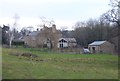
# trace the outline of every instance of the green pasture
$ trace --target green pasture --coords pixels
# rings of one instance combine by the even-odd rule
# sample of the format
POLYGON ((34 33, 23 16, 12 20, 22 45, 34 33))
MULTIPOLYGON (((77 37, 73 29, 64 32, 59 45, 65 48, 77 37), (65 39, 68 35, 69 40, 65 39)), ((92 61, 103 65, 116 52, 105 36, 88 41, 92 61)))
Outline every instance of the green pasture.
POLYGON ((37 48, 31 49, 33 48, 27 48, 19 47, 17 48, 2 48, 2 78, 5 79, 118 79, 118 57, 117 55, 103 54, 65 54, 52 51, 51 51, 47 49, 41 49, 37 48), (19 58, 19 56, 14 56, 9 54, 12 53, 23 53, 26 52, 30 52, 39 56, 39 60, 40 59, 43 61, 38 61, 32 60, 28 58, 19 58))

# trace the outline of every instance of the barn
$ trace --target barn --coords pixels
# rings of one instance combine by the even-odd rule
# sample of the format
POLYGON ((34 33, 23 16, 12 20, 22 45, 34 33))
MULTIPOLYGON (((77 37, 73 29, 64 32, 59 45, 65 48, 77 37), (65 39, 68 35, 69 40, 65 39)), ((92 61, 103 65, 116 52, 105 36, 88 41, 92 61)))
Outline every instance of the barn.
POLYGON ((96 41, 92 42, 92 43, 88 45, 88 47, 91 53, 114 53, 114 44, 111 43, 107 41, 96 41))

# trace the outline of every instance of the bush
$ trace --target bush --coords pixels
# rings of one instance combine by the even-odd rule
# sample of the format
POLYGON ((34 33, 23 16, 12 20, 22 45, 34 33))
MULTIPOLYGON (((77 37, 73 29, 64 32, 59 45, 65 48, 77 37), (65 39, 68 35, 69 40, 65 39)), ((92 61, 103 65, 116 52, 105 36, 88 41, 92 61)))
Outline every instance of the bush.
POLYGON ((17 42, 19 41, 15 42, 17 41, 13 41, 12 44, 17 46, 21 45, 20 46, 24 45, 24 42, 22 41, 17 42))

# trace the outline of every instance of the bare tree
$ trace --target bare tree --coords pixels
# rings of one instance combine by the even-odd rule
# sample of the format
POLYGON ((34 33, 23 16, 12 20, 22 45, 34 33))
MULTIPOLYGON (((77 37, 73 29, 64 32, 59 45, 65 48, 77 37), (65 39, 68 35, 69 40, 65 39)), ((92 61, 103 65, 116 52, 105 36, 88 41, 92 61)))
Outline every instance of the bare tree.
POLYGON ((13 18, 15 19, 13 26, 13 29, 11 30, 9 30, 8 34, 9 32, 9 46, 11 47, 12 42, 14 38, 14 29, 16 29, 17 25, 17 21, 19 18, 19 17, 16 13, 13 18))
POLYGON ((9 30, 8 34, 9 32, 9 45, 11 48, 12 42, 12 41, 14 38, 13 31, 9 30))
MULTIPOLYGON (((119 31, 120 31, 120 0, 110 0, 110 4, 109 4, 113 8, 104 14, 102 15, 104 17, 104 19, 108 20, 109 22, 115 23, 117 26, 116 28, 113 28, 116 29, 117 28, 117 31, 113 32, 114 33, 117 32, 117 37, 118 37, 118 43, 117 42, 118 46, 117 49, 119 49, 120 48, 120 32, 119 31)), ((120 50, 118 50, 118 53, 120 53, 120 50)), ((112 33, 112 32, 111 33, 112 33)))
POLYGON ((118 27, 120 27, 120 1, 118 0, 110 0, 110 4, 108 5, 112 6, 112 9, 103 14, 102 16, 106 19, 111 22, 113 22, 117 23, 118 27))
POLYGON ((39 27, 43 28, 44 26, 48 26, 51 27, 54 23, 55 25, 55 20, 54 22, 53 18, 48 18, 41 16, 43 17, 39 17, 41 21, 41 24, 37 25, 39 27))

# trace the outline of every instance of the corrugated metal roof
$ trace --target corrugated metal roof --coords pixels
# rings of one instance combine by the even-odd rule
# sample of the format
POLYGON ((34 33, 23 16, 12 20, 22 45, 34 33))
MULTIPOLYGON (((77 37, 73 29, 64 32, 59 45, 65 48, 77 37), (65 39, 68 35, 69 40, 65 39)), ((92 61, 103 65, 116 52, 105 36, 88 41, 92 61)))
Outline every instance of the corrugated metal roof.
POLYGON ((92 43, 88 45, 100 45, 104 43, 105 42, 107 41, 95 41, 92 43))

